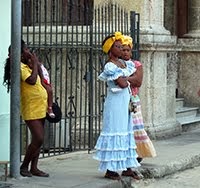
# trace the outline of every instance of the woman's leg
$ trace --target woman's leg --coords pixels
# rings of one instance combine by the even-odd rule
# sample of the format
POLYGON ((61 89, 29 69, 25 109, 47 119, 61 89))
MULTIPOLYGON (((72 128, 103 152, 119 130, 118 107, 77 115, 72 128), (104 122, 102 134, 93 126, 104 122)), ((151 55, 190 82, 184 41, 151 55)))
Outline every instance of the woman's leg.
MULTIPOLYGON (((27 149, 25 157, 22 164, 20 168, 20 172, 22 176, 31 176, 29 170, 28 172, 29 163, 33 160, 34 156, 36 161, 37 159, 38 161, 40 148, 43 143, 44 137, 44 120, 42 119, 38 119, 40 120, 30 120, 26 121, 26 123, 31 133, 32 139, 31 143, 30 144, 27 149)), ((34 164, 37 165, 37 163, 34 164)))
MULTIPOLYGON (((38 169, 37 164, 38 166, 38 161, 40 153, 40 147, 35 153, 31 161, 31 168, 30 170, 33 175, 45 177, 49 177, 49 174, 46 173, 38 169)), ((44 118, 42 121, 43 127, 44 127, 45 120, 44 118)), ((43 129, 43 136, 44 134, 44 128, 43 129)))

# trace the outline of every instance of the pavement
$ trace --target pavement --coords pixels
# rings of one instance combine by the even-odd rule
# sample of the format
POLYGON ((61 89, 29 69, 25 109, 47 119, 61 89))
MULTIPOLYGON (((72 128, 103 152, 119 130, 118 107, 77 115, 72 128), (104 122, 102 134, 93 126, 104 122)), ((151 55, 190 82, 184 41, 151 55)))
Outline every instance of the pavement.
POLYGON ((146 158, 141 162, 141 166, 138 170, 143 174, 144 178, 141 180, 134 180, 128 177, 123 177, 121 181, 105 179, 103 174, 97 170, 98 166, 98 162, 92 158, 93 154, 89 154, 85 151, 71 153, 67 154, 48 158, 40 159, 39 164, 40 168, 50 174, 50 178, 43 178, 34 176, 30 178, 25 177, 21 177, 16 179, 10 178, 6 181, 0 181, 0 188, 62 188, 140 188, 144 187, 148 183, 150 179, 162 178, 162 177, 200 165, 200 128, 191 131, 182 133, 181 135, 163 140, 159 140, 153 141, 153 143, 157 152, 157 157, 153 158, 146 158))

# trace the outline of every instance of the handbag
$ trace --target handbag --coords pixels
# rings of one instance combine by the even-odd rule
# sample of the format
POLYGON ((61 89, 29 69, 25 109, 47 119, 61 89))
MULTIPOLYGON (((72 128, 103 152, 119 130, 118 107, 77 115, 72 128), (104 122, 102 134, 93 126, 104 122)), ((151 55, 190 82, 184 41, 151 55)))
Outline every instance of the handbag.
POLYGON ((137 111, 137 104, 134 102, 133 97, 134 96, 130 96, 129 107, 129 112, 131 112, 136 113, 137 111))
POLYGON ((137 104, 134 100, 134 96, 132 96, 132 92, 130 87, 130 83, 128 83, 128 87, 130 95, 129 106, 128 105, 129 111, 130 112, 136 113, 137 111, 137 104))
POLYGON ((46 119, 51 123, 57 123, 61 120, 62 116, 62 112, 60 106, 59 106, 57 101, 56 101, 54 102, 53 103, 52 108, 53 112, 55 115, 55 117, 54 118, 50 117, 48 113, 46 113, 46 119))

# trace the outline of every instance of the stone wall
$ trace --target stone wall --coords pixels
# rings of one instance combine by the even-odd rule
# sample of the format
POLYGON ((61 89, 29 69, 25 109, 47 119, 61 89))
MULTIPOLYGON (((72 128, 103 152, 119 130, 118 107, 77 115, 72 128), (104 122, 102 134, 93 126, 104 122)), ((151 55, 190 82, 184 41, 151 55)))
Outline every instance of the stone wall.
POLYGON ((178 82, 178 95, 179 97, 183 97, 185 100, 185 105, 190 106, 200 106, 200 97, 198 97, 197 93, 200 88, 200 39, 195 39, 189 38, 191 39, 179 39, 178 44, 178 46, 182 49, 179 53, 180 61, 179 69, 178 82))
MULTIPOLYGON (((176 121, 176 115, 175 111, 176 107, 176 103, 175 99, 177 82, 176 77, 177 79, 178 59, 177 53, 175 50, 175 45, 173 45, 173 38, 171 38, 172 44, 166 42, 161 45, 152 46, 152 44, 146 44, 142 45, 141 50, 141 61, 143 64, 144 73, 144 77, 142 86, 140 90, 140 94, 142 105, 142 109, 145 127, 149 135, 152 139, 157 139, 169 137, 180 134, 181 130, 181 126, 176 121)), ((162 40, 162 38, 158 39, 156 40, 162 40)), ((167 41, 170 42, 170 40, 167 41)))

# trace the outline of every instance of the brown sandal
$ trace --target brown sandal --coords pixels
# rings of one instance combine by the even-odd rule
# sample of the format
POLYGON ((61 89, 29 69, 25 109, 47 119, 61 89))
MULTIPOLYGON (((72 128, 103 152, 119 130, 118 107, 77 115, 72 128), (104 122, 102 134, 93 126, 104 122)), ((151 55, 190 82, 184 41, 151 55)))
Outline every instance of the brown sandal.
POLYGON ((109 179, 116 180, 121 180, 121 179, 120 175, 116 172, 115 172, 108 170, 107 171, 104 177, 109 179))
POLYGON ((137 180, 139 180, 143 178, 137 174, 138 173, 130 169, 126 169, 128 170, 122 172, 122 176, 128 176, 133 178, 137 180))
POLYGON ((32 177, 32 174, 30 172, 30 170, 29 172, 27 168, 20 168, 20 175, 24 177, 32 177))
POLYGON ((32 169, 31 173, 32 175, 42 177, 49 177, 49 174, 42 171, 38 169, 34 171, 32 169))

